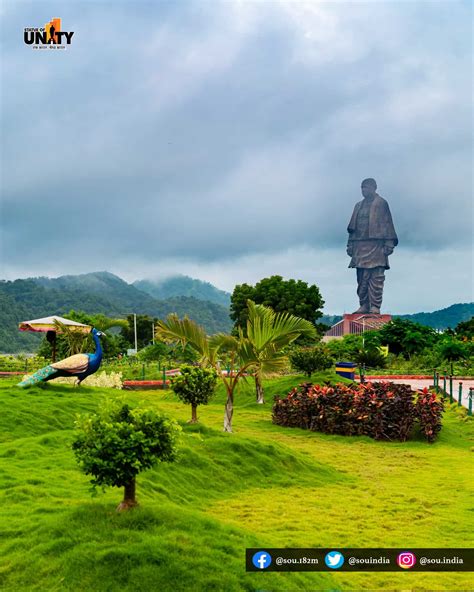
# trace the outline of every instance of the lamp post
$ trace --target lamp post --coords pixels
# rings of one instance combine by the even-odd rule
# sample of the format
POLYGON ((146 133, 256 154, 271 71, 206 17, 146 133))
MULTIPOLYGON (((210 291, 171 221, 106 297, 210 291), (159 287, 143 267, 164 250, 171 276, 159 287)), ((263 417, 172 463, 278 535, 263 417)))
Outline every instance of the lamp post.
POLYGON ((137 325, 137 314, 135 313, 120 313, 123 315, 127 317, 127 318, 132 315, 133 315, 134 336, 135 355, 136 354, 138 353, 138 346, 137 325))
POLYGON ((139 352, 138 351, 137 329, 137 317, 136 313, 133 313, 134 317, 134 333, 135 349, 135 353, 139 352))

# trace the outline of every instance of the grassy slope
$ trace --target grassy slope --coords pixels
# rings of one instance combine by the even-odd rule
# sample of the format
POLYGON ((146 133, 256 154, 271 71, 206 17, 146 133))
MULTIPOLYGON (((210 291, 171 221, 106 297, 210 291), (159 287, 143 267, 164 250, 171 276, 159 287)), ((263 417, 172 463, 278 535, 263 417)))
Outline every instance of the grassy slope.
MULTIPOLYGON (((221 433, 224 393, 220 392, 212 405, 199 409, 202 425, 186 426, 191 410, 176 401, 171 392, 129 392, 50 385, 25 392, 15 388, 11 380, 0 382, 0 482, 2 517, 0 536, 0 588, 7 590, 67 590, 220 591, 264 589, 274 591, 376 589, 456 590, 469 589, 469 574, 417 573, 348 574, 344 573, 244 573, 244 547, 443 546, 469 546, 472 542, 472 508, 469 497, 469 461, 474 438, 474 425, 448 410, 439 442, 431 446, 418 439, 407 443, 382 443, 363 438, 344 438, 272 426, 269 405, 256 406, 250 384, 237 395, 233 435, 221 433), (159 466, 139 477, 138 492, 141 508, 123 516, 113 511, 122 494, 116 488, 91 500, 86 477, 78 471, 70 447, 75 413, 94 409, 103 397, 123 397, 134 402, 143 401, 178 419, 184 426, 180 459, 176 464, 159 466)), ((267 398, 286 391, 299 380, 291 377, 272 381, 267 386, 267 398)))

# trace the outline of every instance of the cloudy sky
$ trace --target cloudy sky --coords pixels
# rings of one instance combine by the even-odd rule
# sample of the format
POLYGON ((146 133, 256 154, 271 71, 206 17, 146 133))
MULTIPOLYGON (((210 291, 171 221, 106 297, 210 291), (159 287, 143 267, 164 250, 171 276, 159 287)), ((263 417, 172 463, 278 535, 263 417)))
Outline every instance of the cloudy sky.
POLYGON ((392 256, 385 286, 383 310, 394 313, 418 312, 473 300, 472 245, 473 241, 471 1, 323 2, 210 0, 154 2, 28 2, 4 0, 1 8, 2 34, 1 60, 2 174, 0 278, 12 278, 108 270, 129 281, 181 273, 209 281, 226 290, 276 273, 319 285, 329 313, 348 312, 357 307, 355 271, 347 268, 346 229, 363 177, 376 177, 379 193, 389 201, 400 244, 392 256), (23 42, 23 27, 41 27, 53 17, 62 17, 62 30, 75 32, 68 51, 36 51, 23 42))

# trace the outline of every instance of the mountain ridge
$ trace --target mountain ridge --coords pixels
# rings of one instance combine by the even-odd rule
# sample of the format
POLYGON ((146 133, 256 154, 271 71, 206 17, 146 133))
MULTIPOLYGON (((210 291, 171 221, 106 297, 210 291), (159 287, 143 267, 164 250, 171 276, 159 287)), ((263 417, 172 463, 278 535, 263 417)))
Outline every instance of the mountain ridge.
POLYGON ((173 311, 181 317, 185 315, 203 325, 208 333, 229 332, 232 326, 228 309, 218 304, 188 296, 177 296, 162 300, 156 299, 113 274, 106 272, 93 272, 88 274, 61 276, 57 278, 29 278, 10 281, 0 280, 0 352, 13 353, 26 350, 31 351, 37 348, 40 337, 33 334, 19 333, 17 324, 29 318, 37 318, 54 314, 65 316, 72 309, 92 313, 102 313, 109 316, 123 317, 131 313, 144 314, 158 318, 164 318, 173 311))
MULTIPOLYGON (((468 320, 474 316, 474 302, 469 303, 456 303, 442 309, 430 312, 422 312, 410 314, 405 314, 401 315, 393 314, 391 317, 405 319, 431 327, 435 329, 444 330, 448 328, 453 328, 459 323, 468 320)), ((332 325, 338 322, 342 319, 342 315, 323 315, 319 321, 321 323, 332 325)))
POLYGON ((228 307, 230 306, 231 294, 217 288, 210 283, 184 275, 180 274, 159 280, 145 279, 133 281, 132 285, 158 299, 164 299, 180 295, 185 296, 191 296, 201 300, 208 301, 228 307))
MULTIPOLYGON (((0 280, 0 352, 14 353, 21 351, 34 351, 38 346, 41 336, 18 332, 18 323, 27 319, 57 314, 64 316, 71 310, 81 310, 87 313, 102 313, 109 316, 123 317, 131 313, 146 314, 152 317, 164 318, 171 312, 175 312, 181 317, 187 314, 190 318, 205 326, 207 333, 230 332, 232 325, 229 315, 229 308, 218 303, 202 299, 202 294, 210 293, 219 298, 231 298, 229 294, 208 283, 185 276, 174 276, 160 282, 149 280, 140 280, 130 283, 107 271, 100 271, 83 274, 60 276, 56 278, 41 277, 11 280, 0 280), (156 283, 176 294, 165 299, 158 299, 138 287, 143 282, 156 283), (201 295, 201 299, 189 294, 190 289, 201 295), (188 295, 178 294, 180 285, 188 295)), ((474 303, 457 303, 436 311, 415 313, 410 315, 393 315, 394 318, 405 318, 439 329, 453 328, 461 321, 469 320, 474 314, 474 303)), ((343 317, 336 315, 323 315, 320 322, 332 325, 343 317)))

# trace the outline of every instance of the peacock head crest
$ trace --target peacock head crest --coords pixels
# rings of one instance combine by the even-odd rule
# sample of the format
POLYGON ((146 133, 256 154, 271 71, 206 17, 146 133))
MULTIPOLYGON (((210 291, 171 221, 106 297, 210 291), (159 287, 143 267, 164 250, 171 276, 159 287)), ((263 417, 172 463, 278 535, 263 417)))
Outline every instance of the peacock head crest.
POLYGON ((92 334, 97 336, 98 337, 104 336, 105 334, 104 332, 100 331, 93 327, 91 332, 92 334))

